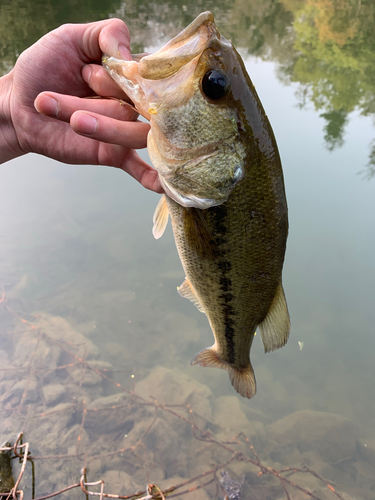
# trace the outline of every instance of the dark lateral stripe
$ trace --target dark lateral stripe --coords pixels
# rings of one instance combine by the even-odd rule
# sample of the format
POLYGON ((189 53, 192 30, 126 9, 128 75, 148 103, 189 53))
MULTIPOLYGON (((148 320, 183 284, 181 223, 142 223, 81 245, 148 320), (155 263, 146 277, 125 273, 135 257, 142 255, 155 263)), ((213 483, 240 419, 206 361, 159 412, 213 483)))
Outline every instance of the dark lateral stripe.
POLYGON ((227 227, 225 223, 225 220, 227 216, 227 210, 225 204, 211 209, 215 214, 214 221, 214 230, 218 261, 217 261, 219 269, 222 273, 219 284, 221 292, 220 297, 224 303, 223 313, 224 317, 226 347, 227 361, 231 364, 235 364, 235 346, 234 342, 235 326, 234 318, 235 312, 231 303, 233 298, 232 289, 232 282, 229 275, 232 266, 230 261, 228 261, 222 245, 226 243, 226 239, 227 227))
POLYGON ((230 304, 226 302, 225 304, 224 313, 225 333, 227 356, 227 361, 231 364, 235 364, 236 359, 235 358, 235 351, 234 336, 235 332, 234 327, 234 319, 233 321, 234 312, 233 308, 230 304))
POLYGON ((201 210, 194 208, 185 208, 183 211, 183 216, 184 230, 186 238, 187 246, 193 248, 196 254, 201 258, 210 259, 214 259, 216 255, 216 246, 214 245, 212 235, 205 219, 202 215, 201 210))

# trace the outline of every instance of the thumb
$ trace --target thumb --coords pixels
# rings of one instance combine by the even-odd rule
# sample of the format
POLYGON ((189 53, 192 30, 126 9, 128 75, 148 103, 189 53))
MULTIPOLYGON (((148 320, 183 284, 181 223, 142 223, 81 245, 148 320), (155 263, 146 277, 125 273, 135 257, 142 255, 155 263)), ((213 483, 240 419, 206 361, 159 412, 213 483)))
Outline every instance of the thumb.
POLYGON ((102 29, 99 36, 99 44, 102 52, 110 56, 126 60, 132 60, 130 45, 130 33, 125 23, 119 19, 111 19, 102 29))
MULTIPOLYGON (((101 21, 95 22, 84 25, 80 25, 83 30, 79 45, 82 52, 82 58, 85 62, 100 61, 103 53, 114 57, 131 60, 130 41, 130 33, 125 23, 119 19, 108 19, 101 21)), ((76 25, 65 25, 73 29, 76 25)))

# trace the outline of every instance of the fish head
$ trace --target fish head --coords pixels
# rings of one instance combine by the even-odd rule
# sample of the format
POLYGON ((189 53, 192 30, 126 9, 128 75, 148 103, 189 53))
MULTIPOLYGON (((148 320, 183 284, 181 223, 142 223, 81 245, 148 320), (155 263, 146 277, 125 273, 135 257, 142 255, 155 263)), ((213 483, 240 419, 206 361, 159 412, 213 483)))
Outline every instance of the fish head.
POLYGON ((211 12, 203 12, 188 27, 155 53, 133 57, 134 61, 126 61, 107 56, 103 56, 103 64, 107 71, 133 102, 138 112, 150 121, 151 128, 148 137, 148 150, 151 161, 158 172, 162 186, 167 194, 182 206, 204 209, 224 203, 237 184, 243 177, 246 154, 238 112, 240 97, 239 87, 243 84, 243 63, 230 42, 219 34, 211 12))

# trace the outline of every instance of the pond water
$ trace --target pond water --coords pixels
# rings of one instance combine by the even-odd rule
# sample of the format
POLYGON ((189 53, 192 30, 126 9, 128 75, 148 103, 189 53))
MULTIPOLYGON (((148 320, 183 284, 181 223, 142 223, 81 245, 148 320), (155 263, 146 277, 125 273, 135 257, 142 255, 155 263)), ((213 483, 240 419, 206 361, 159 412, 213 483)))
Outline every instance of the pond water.
MULTIPOLYGON (((87 465, 88 481, 105 480, 105 493, 128 496, 152 483, 163 489, 197 478, 173 492, 184 498, 202 500, 224 498, 225 492, 212 474, 203 474, 233 460, 219 469, 240 482, 243 475, 242 499, 288 499, 279 478, 261 474, 250 443, 264 466, 278 469, 307 467, 331 483, 331 487, 310 473, 284 475, 304 490, 286 484, 291 499, 309 498, 304 489, 321 499, 337 498, 332 487, 344 498, 372 500, 375 496, 375 311, 374 302, 375 196, 373 128, 375 93, 374 41, 375 9, 372 2, 309 0, 210 2, 180 3, 65 1, 24 2, 9 0, 0 4, 1 66, 3 73, 12 67, 19 53, 43 34, 64 22, 87 22, 110 16, 123 17, 133 37, 133 52, 154 49, 184 28, 201 10, 212 10, 221 33, 232 40, 240 51, 275 132, 283 164, 289 211, 290 229, 283 278, 292 324, 291 336, 285 349, 265 355, 258 335, 251 349, 259 392, 250 402, 235 394, 226 372, 189 366, 197 351, 213 343, 207 319, 175 291, 184 278, 170 227, 159 241, 152 239, 152 217, 159 195, 146 191, 122 171, 101 167, 64 165, 36 155, 28 155, 0 166, 0 443, 14 442, 21 430, 35 460, 36 498, 79 482, 81 468, 87 465), (210 485, 188 491, 213 479, 210 485)), ((32 497, 30 464, 20 484, 26 498, 32 497)), ((72 489, 68 497, 84 498, 81 490, 72 489)), ((15 479, 21 467, 13 460, 15 479)))

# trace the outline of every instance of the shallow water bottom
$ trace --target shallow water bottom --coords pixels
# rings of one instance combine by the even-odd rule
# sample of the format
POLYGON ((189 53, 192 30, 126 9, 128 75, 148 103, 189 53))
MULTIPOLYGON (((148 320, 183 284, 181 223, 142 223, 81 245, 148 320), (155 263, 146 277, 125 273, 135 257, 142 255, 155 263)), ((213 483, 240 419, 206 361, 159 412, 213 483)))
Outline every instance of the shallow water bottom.
MULTIPOLYGON (((306 295, 313 308, 300 304, 301 279, 292 268, 298 254, 291 239, 283 278, 292 319, 292 335, 285 349, 265 356, 258 335, 250 352, 258 383, 258 394, 249 402, 233 392, 226 371, 191 367, 189 362, 199 350, 212 344, 213 339, 206 318, 176 292, 184 277, 170 230, 157 243, 151 235, 151 219, 159 197, 147 192, 139 199, 139 191, 122 172, 52 165, 37 157, 31 157, 34 164, 5 166, 1 186, 1 207, 9 216, 2 219, 0 257, 0 443, 15 441, 22 430, 35 464, 36 496, 40 497, 78 483, 85 465, 89 482, 104 480, 104 492, 124 496, 145 491, 150 483, 164 490, 181 485, 169 495, 198 499, 224 499, 221 471, 241 485, 242 500, 288 499, 284 487, 292 499, 308 498, 307 490, 321 500, 337 498, 332 488, 345 498, 373 500, 375 490, 374 467, 375 463, 373 379, 374 351, 363 346, 372 340, 366 329, 372 318, 363 314, 363 339, 350 334, 351 326, 368 304, 364 299, 355 313, 329 301, 306 295)), ((32 468, 28 462, 20 486, 27 500, 32 497, 32 468)), ((71 498, 83 498, 79 485, 66 494, 71 498)), ((21 465, 13 459, 14 478, 18 477, 21 465)))
MULTIPOLYGON (((3 294, 0 321, 8 330, 1 332, 1 352, 0 389, 1 419, 0 442, 14 441, 21 430, 35 464, 36 496, 42 497, 79 482, 82 466, 87 468, 86 482, 104 481, 104 492, 127 497, 140 492, 158 493, 148 485, 153 484, 164 492, 198 500, 221 498, 227 493, 219 481, 225 472, 240 486, 241 496, 228 498, 256 499, 287 498, 285 488, 292 499, 308 498, 308 492, 323 500, 337 497, 334 490, 345 499, 372 499, 375 487, 374 474, 375 442, 360 437, 359 429, 350 419, 338 414, 307 409, 287 412, 283 406, 289 402, 272 398, 276 389, 272 374, 264 365, 257 373, 262 382, 262 395, 256 406, 227 390, 220 395, 217 388, 198 381, 192 368, 176 363, 168 368, 164 360, 176 357, 184 342, 173 338, 177 325, 197 329, 197 323, 182 314, 170 312, 154 321, 148 344, 135 341, 125 347, 108 333, 100 332, 94 320, 79 323, 41 311, 22 315, 18 301, 3 294), (171 341, 171 352, 164 352, 167 343, 171 341), (287 414, 279 419, 279 412, 287 414), (137 362, 141 352, 142 362, 137 362)), ((32 471, 29 462, 20 485, 26 498, 31 498, 32 471)), ((139 320, 134 302, 132 319, 125 329, 133 328, 139 320)), ((69 492, 69 498, 83 497, 79 486, 69 492)), ((21 466, 14 461, 14 478, 19 474, 21 466)), ((99 485, 86 487, 91 491, 100 491, 99 485)), ((216 372, 220 381, 225 373, 216 372)))

